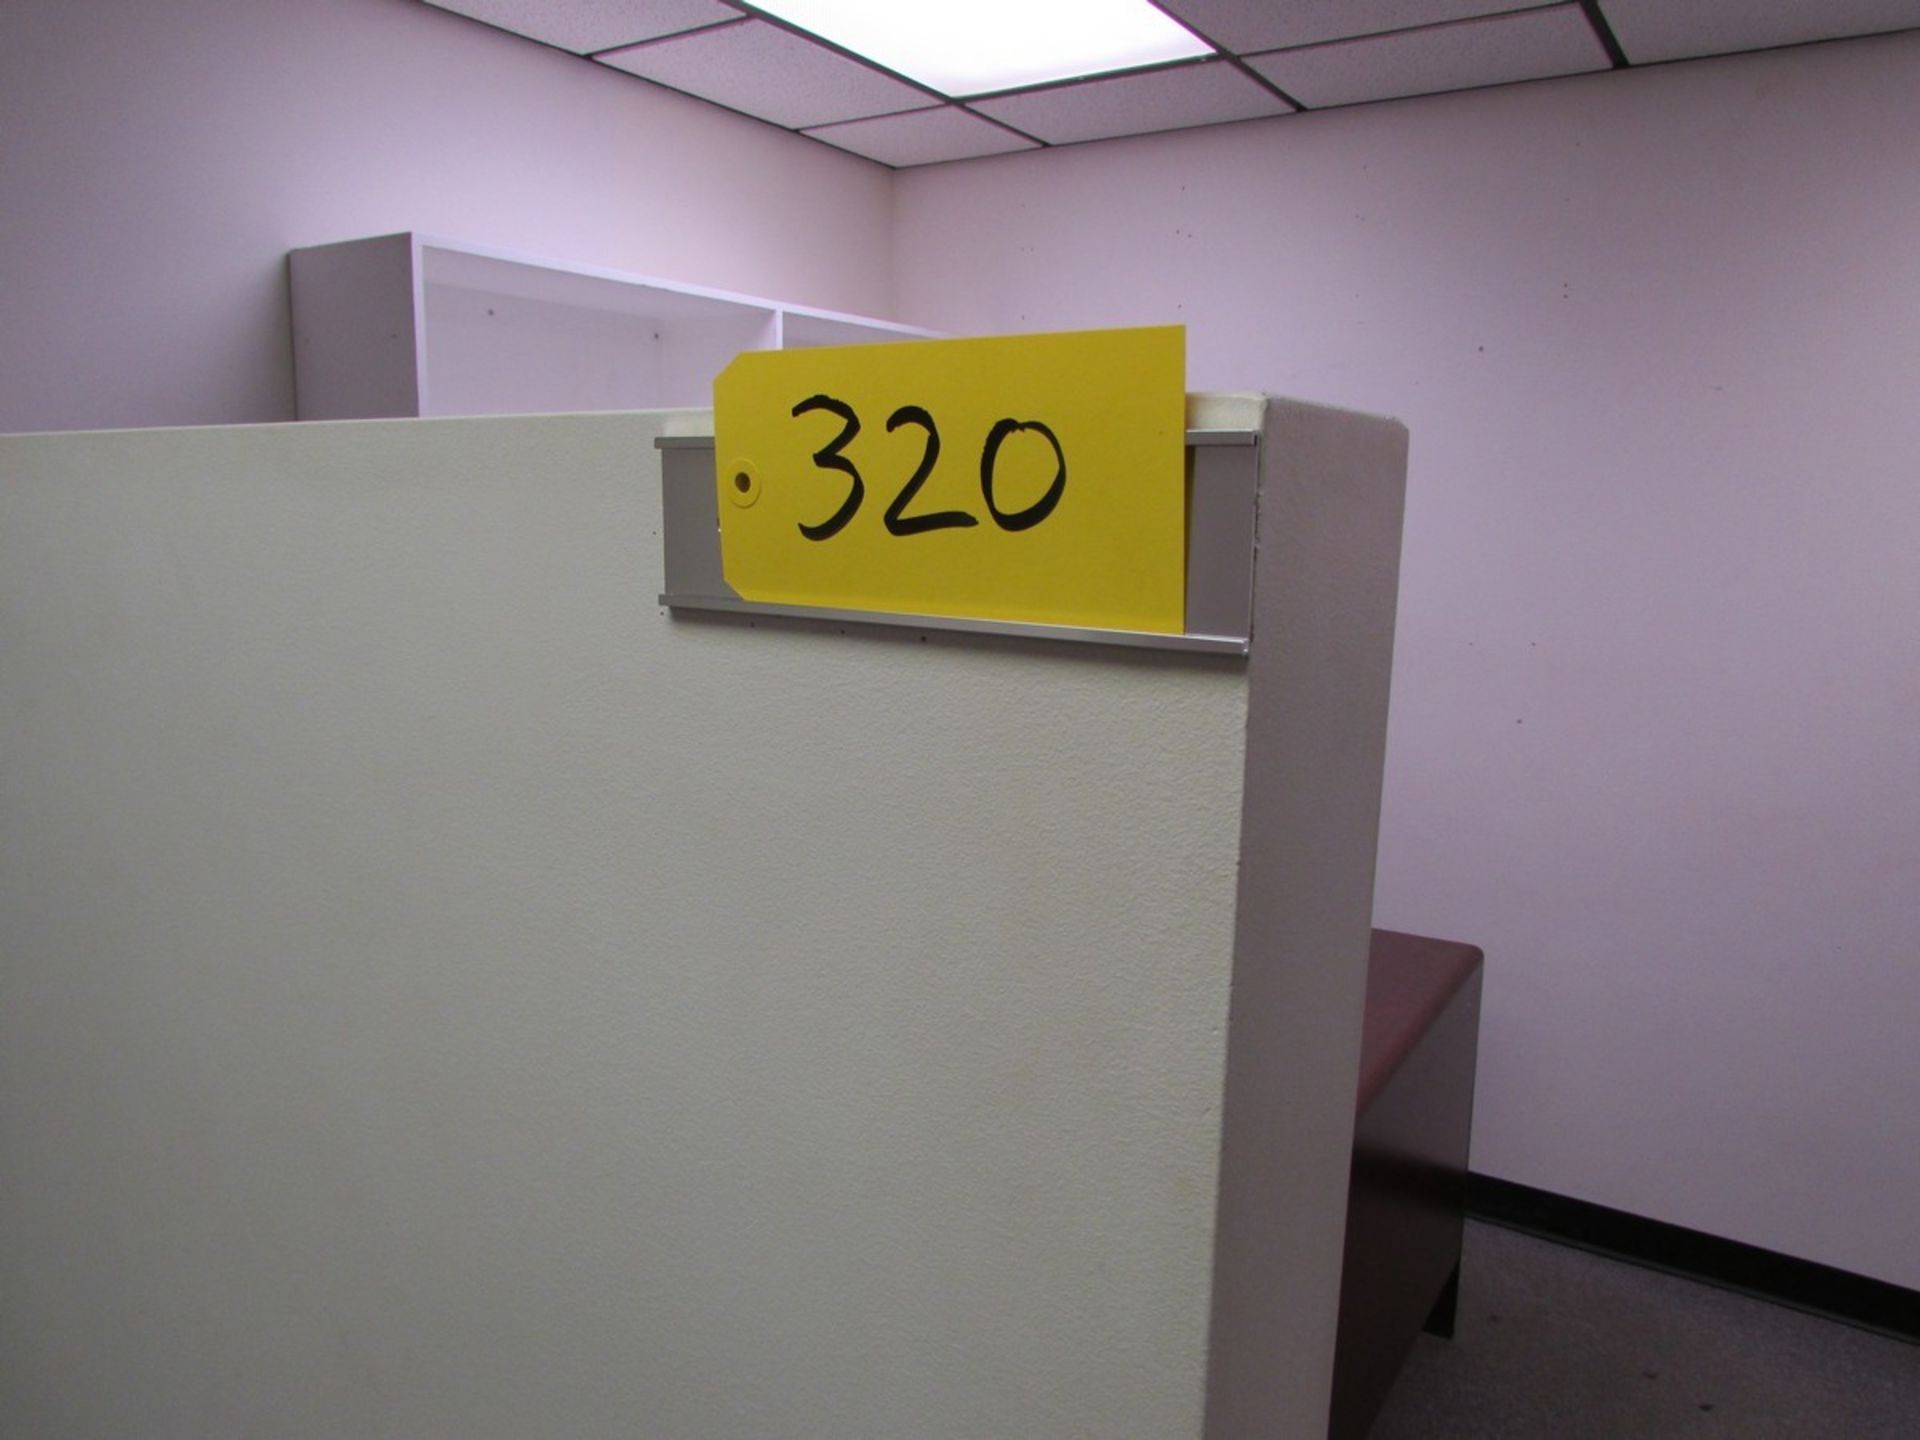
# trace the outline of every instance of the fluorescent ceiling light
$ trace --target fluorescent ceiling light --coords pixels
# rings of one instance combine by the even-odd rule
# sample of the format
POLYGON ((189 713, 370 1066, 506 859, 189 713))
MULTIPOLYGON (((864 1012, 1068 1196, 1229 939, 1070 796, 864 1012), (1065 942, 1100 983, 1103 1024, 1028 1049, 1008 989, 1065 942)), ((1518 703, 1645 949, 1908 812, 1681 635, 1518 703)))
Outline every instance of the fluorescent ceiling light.
POLYGON ((966 96, 1211 54, 1212 48, 1147 0, 752 0, 755 7, 948 96, 966 96))

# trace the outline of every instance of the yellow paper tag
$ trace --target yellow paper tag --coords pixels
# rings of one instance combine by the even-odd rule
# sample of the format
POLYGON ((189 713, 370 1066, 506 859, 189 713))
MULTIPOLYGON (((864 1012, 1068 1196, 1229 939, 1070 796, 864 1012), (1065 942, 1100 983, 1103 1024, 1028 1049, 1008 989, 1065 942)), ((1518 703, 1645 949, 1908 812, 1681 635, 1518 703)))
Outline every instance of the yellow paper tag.
POLYGON ((715 381, 716 476, 724 578, 743 598, 761 602, 1176 633, 1185 628, 1184 328, 1173 327, 741 353, 715 381))

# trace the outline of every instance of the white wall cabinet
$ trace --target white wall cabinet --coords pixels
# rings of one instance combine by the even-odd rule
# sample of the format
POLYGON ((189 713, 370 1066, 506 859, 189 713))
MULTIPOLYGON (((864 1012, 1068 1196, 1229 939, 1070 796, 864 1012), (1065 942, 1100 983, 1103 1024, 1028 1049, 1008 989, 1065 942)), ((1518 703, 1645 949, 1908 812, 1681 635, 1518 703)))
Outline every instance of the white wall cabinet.
POLYGON ((683 285, 607 269, 564 264, 410 232, 292 250, 289 256, 298 418, 305 420, 639 409, 709 405, 712 379, 738 351, 920 338, 933 332, 883 321, 683 285))

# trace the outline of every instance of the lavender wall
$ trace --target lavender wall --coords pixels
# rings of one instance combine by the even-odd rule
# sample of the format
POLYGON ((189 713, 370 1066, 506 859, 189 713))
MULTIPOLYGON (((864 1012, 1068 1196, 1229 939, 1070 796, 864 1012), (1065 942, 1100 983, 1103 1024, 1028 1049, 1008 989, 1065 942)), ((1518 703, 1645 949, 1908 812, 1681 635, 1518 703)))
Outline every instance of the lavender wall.
POLYGON ((1186 320, 1193 385, 1267 390, 1397 414, 1412 426, 1412 459, 1377 914, 1380 924, 1476 940, 1490 951, 1474 1164, 1483 1171, 1914 1286, 1920 1283, 1912 1220, 1920 1186, 1920 620, 1920 36, 1907 35, 1401 103, 906 173, 895 183, 900 318, 958 331, 1186 320))
POLYGON ((901 317, 959 331, 1186 319, 1195 386, 1255 388, 1395 413, 1412 424, 1413 454, 1378 912, 1381 923, 1480 940, 1490 952, 1476 1165, 1489 1172, 1919 1286, 1910 1223, 1920 1172, 1920 622, 1920 38, 1911 35, 1556 82, 904 173, 898 176, 405 0, 167 0, 167 4, 7 5, 0 21, 0 430, 272 420, 292 415, 283 254, 293 246, 408 227, 839 308, 888 314, 897 257, 901 317))
POLYGON ((284 254, 296 246, 407 228, 855 312, 883 313, 889 304, 889 173, 873 165, 408 0, 168 0, 163 3, 5 4, 0 19, 0 431, 283 420, 293 416, 284 254))

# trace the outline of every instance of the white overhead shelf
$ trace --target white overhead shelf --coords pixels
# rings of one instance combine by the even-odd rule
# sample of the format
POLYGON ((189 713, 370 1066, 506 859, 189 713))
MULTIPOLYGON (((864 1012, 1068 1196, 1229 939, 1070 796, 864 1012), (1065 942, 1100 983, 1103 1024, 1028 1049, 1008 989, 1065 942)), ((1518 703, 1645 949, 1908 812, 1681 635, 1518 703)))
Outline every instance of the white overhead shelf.
POLYGON ((931 332, 876 319, 787 304, 596 267, 574 265, 409 232, 293 250, 290 255, 297 413, 302 420, 662 408, 709 405, 713 377, 740 351, 922 338, 931 332))

